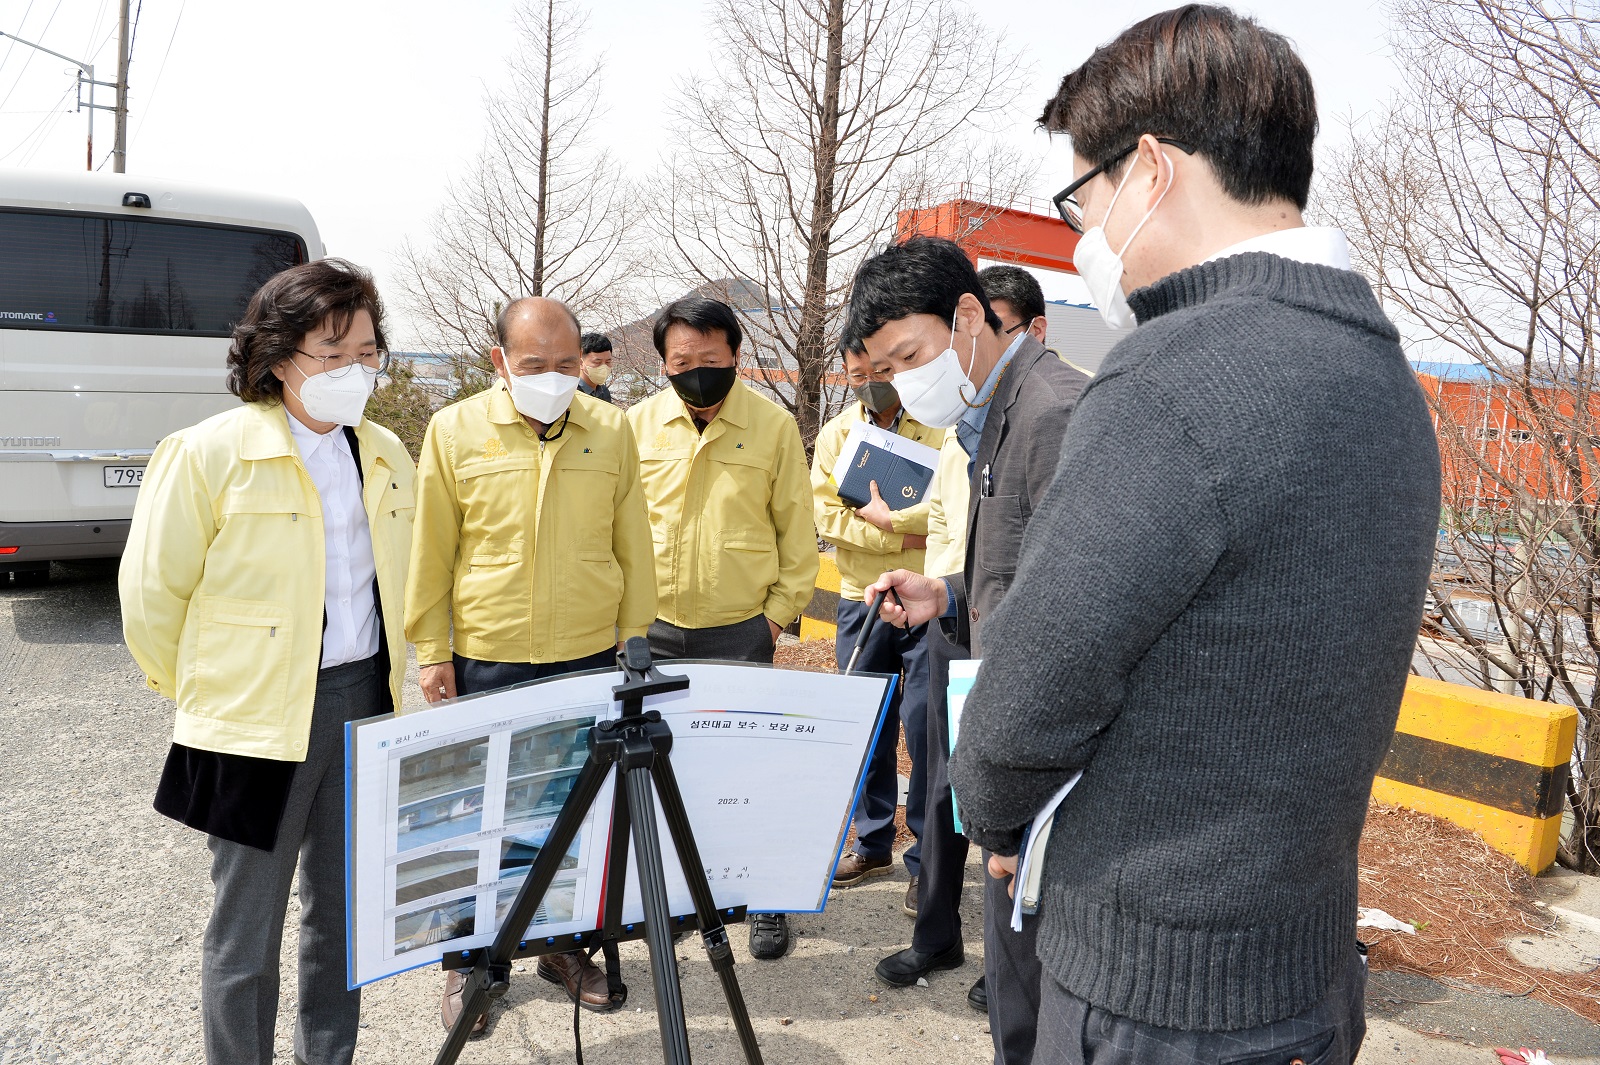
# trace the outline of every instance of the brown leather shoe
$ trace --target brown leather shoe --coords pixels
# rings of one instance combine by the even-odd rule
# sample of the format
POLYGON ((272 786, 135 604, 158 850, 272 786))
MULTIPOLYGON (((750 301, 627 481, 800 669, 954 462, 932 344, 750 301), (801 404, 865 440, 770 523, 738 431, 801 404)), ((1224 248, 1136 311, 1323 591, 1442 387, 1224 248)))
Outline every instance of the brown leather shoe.
POLYGON ((619 1007, 621 1003, 612 1001, 604 971, 594 964, 582 951, 542 956, 537 964, 537 973, 541 978, 564 987, 569 998, 575 998, 582 1008, 596 1012, 609 1012, 619 1007))
MULTIPOLYGON (((449 1029, 453 1028, 464 1007, 464 991, 466 980, 466 973, 461 970, 452 970, 447 972, 445 989, 441 1001, 441 1018, 444 1028, 449 1029)), ((470 1035, 475 1036, 482 1034, 487 1027, 488 1015, 486 1011, 474 1024, 470 1035)))
POLYGON ((919 901, 918 895, 919 889, 919 876, 911 876, 902 906, 903 912, 913 919, 917 918, 919 901))
POLYGON ((853 851, 846 855, 839 861, 830 886, 837 888, 853 885, 867 878, 888 875, 893 871, 894 863, 893 858, 871 859, 853 851))

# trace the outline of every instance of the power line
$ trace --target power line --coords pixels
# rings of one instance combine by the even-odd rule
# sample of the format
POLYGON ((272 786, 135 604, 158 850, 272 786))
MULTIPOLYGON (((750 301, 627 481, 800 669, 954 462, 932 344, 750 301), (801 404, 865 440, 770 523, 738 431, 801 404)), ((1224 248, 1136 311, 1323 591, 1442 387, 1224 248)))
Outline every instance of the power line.
MULTIPOLYGON (((0 68, 2 70, 11 57, 16 46, 15 41, 9 41, 5 55, 0 58, 0 68)), ((28 6, 25 10, 21 20, 17 25, 18 30, 25 29, 27 19, 31 13, 35 0, 29 0, 28 6)))
POLYGON ((173 26, 173 30, 156 75, 149 92, 146 96, 139 123, 130 139, 130 146, 137 138, 152 109, 153 100, 161 82, 161 79, 186 7, 187 0, 183 0, 173 26))
MULTIPOLYGON (((0 101, 0 109, 4 107, 9 101, 26 72, 33 57, 38 54, 36 50, 30 49, 28 55, 25 59, 21 69, 11 88, 0 101)), ((56 5, 41 31, 36 35, 42 40, 59 11, 63 0, 56 0, 56 5)))

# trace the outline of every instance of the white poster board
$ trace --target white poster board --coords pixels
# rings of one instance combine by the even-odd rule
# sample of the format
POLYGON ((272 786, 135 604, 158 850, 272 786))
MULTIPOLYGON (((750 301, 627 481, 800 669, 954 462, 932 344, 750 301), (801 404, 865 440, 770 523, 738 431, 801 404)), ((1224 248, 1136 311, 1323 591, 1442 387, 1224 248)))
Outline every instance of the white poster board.
MULTIPOLYGON (((445 952, 489 945, 585 761, 588 728, 621 713, 610 691, 624 676, 610 672, 572 675, 463 699, 402 716, 389 715, 350 723, 347 733, 347 879, 349 982, 352 988, 439 960, 445 952)), ((645 700, 672 726, 672 766, 718 907, 764 912, 814 912, 823 909, 867 760, 895 679, 880 675, 837 676, 744 664, 669 662, 660 671, 690 677, 690 689, 645 700)), ((542 938, 601 928, 614 775, 608 778, 529 930, 542 938)), ((694 906, 657 804, 672 913, 690 915, 694 906)), ((643 919, 632 847, 621 921, 643 919)))

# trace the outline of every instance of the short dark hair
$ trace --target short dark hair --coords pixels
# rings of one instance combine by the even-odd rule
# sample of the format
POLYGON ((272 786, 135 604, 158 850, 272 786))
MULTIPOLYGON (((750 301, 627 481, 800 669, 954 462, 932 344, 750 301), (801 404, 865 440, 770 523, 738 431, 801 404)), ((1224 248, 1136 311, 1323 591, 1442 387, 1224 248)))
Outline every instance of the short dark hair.
MULTIPOLYGON (((494 326, 494 337, 496 344, 504 350, 506 345, 508 325, 512 316, 525 302, 538 297, 520 297, 506 303, 497 314, 494 326)), ((582 330, 576 314, 563 302, 551 299, 558 303, 566 313, 575 331, 581 334, 582 330)))
POLYGON ((660 356, 665 359, 666 332, 672 325, 681 324, 703 333, 721 330, 732 352, 738 353, 742 340, 742 331, 733 308, 722 301, 698 296, 687 296, 668 305, 658 315, 653 327, 653 343, 660 356))
MULTIPOLYGON (((1069 134, 1076 154, 1090 163, 1103 164, 1147 134, 1182 142, 1209 161, 1227 194, 1242 203, 1256 205, 1278 197, 1306 207, 1313 171, 1313 143, 1319 129, 1312 78, 1289 40, 1224 7, 1190 3, 1144 19, 1096 50, 1081 67, 1066 75, 1039 120, 1046 129, 1069 134)), ((1113 180, 1127 162, 1121 160, 1106 171, 1113 180)))
POLYGON ((268 279, 252 297, 242 318, 234 327, 227 359, 227 388, 246 403, 282 399, 282 382, 272 373, 274 367, 291 358, 309 333, 329 323, 337 340, 343 340, 357 311, 366 310, 372 318, 378 349, 388 348, 383 328, 384 308, 370 273, 341 258, 326 258, 290 267, 268 279))
POLYGON ((605 334, 594 332, 583 334, 581 338, 581 352, 586 355, 594 353, 613 351, 613 344, 605 334))
POLYGON ((1045 299, 1040 284, 1031 272, 1013 265, 995 265, 984 269, 977 275, 986 295, 990 301, 1005 300, 1025 323, 1046 315, 1045 299))
POLYGON ((974 294, 983 308, 986 323, 997 332, 1003 327, 993 311, 972 262, 957 244, 946 239, 919 236, 891 246, 863 262, 852 282, 848 310, 840 342, 840 351, 861 352, 865 341, 888 323, 919 314, 932 314, 953 325, 955 312, 962 294, 974 294))

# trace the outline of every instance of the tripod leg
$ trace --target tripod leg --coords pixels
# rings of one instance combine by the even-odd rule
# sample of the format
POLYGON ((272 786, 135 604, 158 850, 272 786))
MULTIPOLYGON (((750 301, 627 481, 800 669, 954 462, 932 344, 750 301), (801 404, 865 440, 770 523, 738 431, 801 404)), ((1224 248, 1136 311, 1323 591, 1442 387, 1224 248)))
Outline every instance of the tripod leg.
MULTIPOLYGON (((628 770, 627 796, 635 841, 645 920, 646 939, 650 955, 659 1026, 666 1065, 688 1065, 691 1061, 682 996, 670 927, 671 915, 666 886, 661 845, 656 824, 650 764, 638 764, 628 770)), ((659 763, 659 756, 651 764, 659 763)))
POLYGON ((487 1013, 493 1000, 503 994, 508 987, 510 963, 565 856, 589 812, 613 763, 596 757, 592 750, 516 897, 491 946, 477 954, 474 966, 466 973, 462 1010, 434 1061, 436 1065, 454 1065, 478 1018, 487 1013))
POLYGON ((747 1062, 751 1065, 762 1065, 763 1060, 743 997, 733 969, 734 960, 726 929, 723 925, 708 882, 702 873, 704 869, 669 758, 663 754, 654 761, 651 772, 666 823, 672 836, 695 906, 704 947, 721 984, 747 1062))

